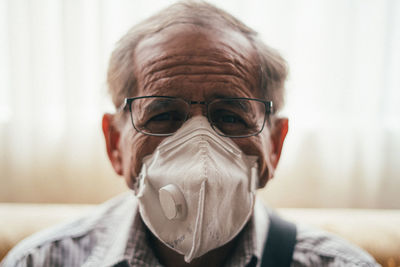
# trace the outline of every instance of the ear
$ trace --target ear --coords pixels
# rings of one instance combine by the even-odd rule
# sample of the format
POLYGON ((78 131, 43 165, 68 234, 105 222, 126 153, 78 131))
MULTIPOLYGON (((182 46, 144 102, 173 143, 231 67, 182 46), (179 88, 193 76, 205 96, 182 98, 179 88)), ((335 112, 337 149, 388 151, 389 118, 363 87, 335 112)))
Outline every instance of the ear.
POLYGON ((271 157, 270 157, 273 168, 276 169, 276 168, 278 164, 283 146, 284 141, 288 131, 288 119, 286 118, 279 118, 274 120, 273 127, 271 130, 271 136, 272 146, 271 157))
POLYGON ((259 188, 263 188, 269 180, 273 178, 276 168, 278 164, 286 135, 288 131, 288 118, 279 118, 274 120, 269 132, 269 148, 268 155, 265 155, 266 159, 266 173, 262 172, 260 176, 259 183, 259 188))
POLYGON ((122 160, 121 153, 119 149, 120 132, 114 125, 113 121, 115 116, 111 114, 104 114, 102 121, 102 128, 105 139, 107 152, 108 156, 115 171, 118 175, 122 175, 122 160))

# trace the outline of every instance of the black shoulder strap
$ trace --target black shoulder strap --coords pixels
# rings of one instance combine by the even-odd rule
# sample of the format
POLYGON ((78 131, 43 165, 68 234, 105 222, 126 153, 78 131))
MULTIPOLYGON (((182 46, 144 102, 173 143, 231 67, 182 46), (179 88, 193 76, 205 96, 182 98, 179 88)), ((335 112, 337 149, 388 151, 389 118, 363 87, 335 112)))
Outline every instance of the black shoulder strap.
POLYGON ((263 256, 261 262, 261 267, 290 267, 292 260, 294 249, 296 242, 296 237, 297 233, 296 226, 292 223, 284 220, 274 213, 273 212, 269 212, 270 223, 268 235, 266 243, 264 249, 263 256))

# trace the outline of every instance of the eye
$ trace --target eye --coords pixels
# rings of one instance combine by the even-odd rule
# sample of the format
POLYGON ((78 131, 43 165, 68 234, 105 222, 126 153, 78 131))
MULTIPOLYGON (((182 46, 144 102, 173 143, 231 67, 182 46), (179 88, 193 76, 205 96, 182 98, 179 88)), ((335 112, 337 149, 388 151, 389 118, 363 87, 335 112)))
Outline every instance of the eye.
POLYGON ((162 121, 171 120, 172 117, 170 113, 161 113, 163 114, 159 114, 151 118, 150 121, 162 121))
POLYGON ((171 110, 173 111, 164 112, 151 116, 145 123, 140 126, 140 129, 150 133, 163 134, 168 133, 172 133, 176 131, 180 128, 182 124, 185 120, 185 113, 180 112, 176 110, 171 110))
POLYGON ((231 111, 220 109, 214 111, 211 117, 212 123, 221 129, 228 129, 237 128, 235 129, 241 128, 245 128, 249 125, 247 123, 243 118, 243 117, 231 111))
POLYGON ((173 121, 180 121, 184 120, 185 114, 181 113, 183 112, 175 111, 168 111, 170 112, 166 112, 155 115, 148 120, 148 122, 156 122, 173 121))
POLYGON ((235 124, 239 123, 246 124, 246 123, 242 117, 236 113, 232 111, 223 109, 220 109, 213 111, 212 117, 212 121, 216 123, 231 123, 235 124))
POLYGON ((241 123, 242 121, 243 120, 239 117, 231 114, 225 114, 227 115, 223 115, 220 117, 220 121, 226 123, 241 123))
POLYGON ((155 96, 153 97, 147 97, 139 98, 132 102, 131 111, 132 120, 135 128, 140 131, 147 134, 173 134, 183 123, 186 120, 189 108, 188 103, 181 99, 155 96))

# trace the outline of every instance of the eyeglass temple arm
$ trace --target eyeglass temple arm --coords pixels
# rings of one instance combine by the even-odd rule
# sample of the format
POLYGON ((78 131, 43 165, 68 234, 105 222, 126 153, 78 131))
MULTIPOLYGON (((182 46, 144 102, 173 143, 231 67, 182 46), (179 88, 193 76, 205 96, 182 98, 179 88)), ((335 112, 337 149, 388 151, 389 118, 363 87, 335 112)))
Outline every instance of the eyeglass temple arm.
POLYGON ((130 100, 131 99, 125 98, 123 103, 117 108, 116 113, 122 112, 129 104, 130 100))

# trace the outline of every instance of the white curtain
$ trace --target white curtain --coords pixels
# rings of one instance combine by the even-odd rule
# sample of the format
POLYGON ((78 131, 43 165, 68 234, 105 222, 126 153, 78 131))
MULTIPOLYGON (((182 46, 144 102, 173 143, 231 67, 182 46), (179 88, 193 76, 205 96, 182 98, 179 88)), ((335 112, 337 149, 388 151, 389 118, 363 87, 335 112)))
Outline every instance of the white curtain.
MULTIPOLYGON (((400 207, 400 0, 325 0, 305 1, 293 0, 267 1, 263 0, 211 1, 225 9, 259 32, 267 44, 278 49, 290 64, 290 74, 287 86, 287 104, 282 114, 290 118, 290 129, 276 177, 260 194, 275 206, 394 208, 400 207)), ((123 0, 0 0, 0 201, 69 202, 99 202, 124 189, 124 183, 113 172, 107 159, 102 138, 100 124, 102 113, 114 111, 107 96, 105 79, 108 59, 116 41, 133 25, 174 1, 123 0)))

